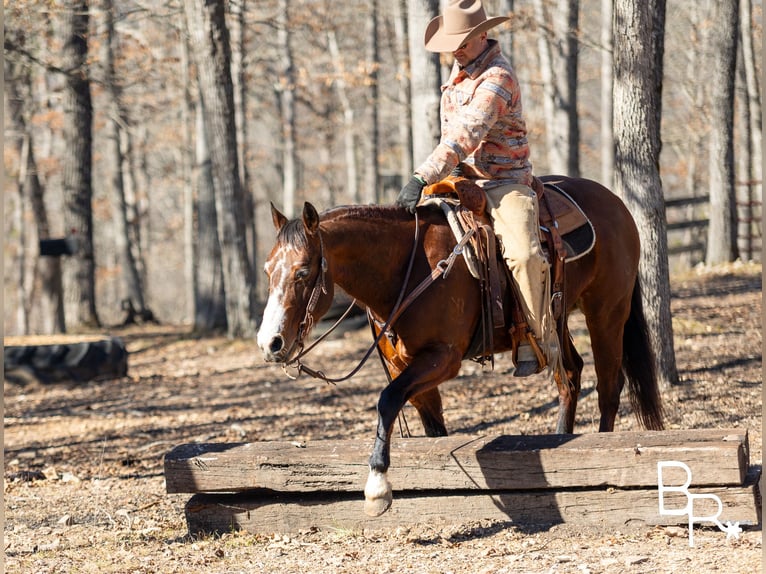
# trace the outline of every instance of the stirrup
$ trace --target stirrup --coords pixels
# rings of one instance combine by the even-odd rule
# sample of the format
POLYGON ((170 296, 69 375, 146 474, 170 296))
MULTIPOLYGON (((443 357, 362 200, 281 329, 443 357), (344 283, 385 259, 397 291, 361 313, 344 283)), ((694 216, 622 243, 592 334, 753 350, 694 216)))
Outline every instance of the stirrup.
POLYGON ((518 345, 513 354, 515 364, 514 377, 525 377, 534 374, 540 373, 547 365, 547 359, 531 331, 526 331, 526 341, 518 345))

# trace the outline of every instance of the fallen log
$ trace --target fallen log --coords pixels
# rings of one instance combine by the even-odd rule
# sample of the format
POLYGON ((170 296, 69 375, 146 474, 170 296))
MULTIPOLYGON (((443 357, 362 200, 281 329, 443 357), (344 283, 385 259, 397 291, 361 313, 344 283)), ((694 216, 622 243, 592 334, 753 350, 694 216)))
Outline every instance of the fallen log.
POLYGON ((667 487, 687 484, 687 492, 666 492, 665 508, 685 509, 689 493, 709 496, 695 501, 695 516, 713 516, 718 510, 711 497, 716 496, 722 503, 721 519, 747 524, 760 524, 761 501, 758 486, 760 467, 749 467, 748 436, 746 430, 705 430, 611 433, 584 435, 510 436, 479 437, 461 436, 394 440, 389 477, 394 487, 394 505, 382 517, 370 518, 363 513, 363 492, 371 441, 347 440, 338 441, 187 444, 176 447, 164 458, 167 493, 194 493, 184 509, 190 533, 217 532, 239 529, 260 533, 291 532, 310 528, 333 529, 383 528, 421 524, 456 524, 475 520, 490 519, 537 526, 566 522, 591 526, 666 525, 689 523, 686 515, 660 515, 658 501, 658 462, 676 461, 684 463, 691 473, 677 467, 663 468, 663 482, 667 487))
MULTIPOLYGON (((682 460, 692 469, 694 486, 743 484, 749 458, 747 431, 706 429, 670 432, 635 432, 570 435, 417 438, 395 440, 392 444, 390 478, 395 487, 411 490, 446 490, 479 489, 502 490, 607 486, 624 487, 657 486, 657 461, 682 460)), ((283 492, 328 491, 360 491, 369 472, 367 462, 373 441, 339 440, 338 441, 188 444, 175 447, 165 458, 167 493, 232 492, 260 488, 283 492)))
MULTIPOLYGON (((688 525, 688 516, 659 515, 657 489, 596 488, 579 490, 469 491, 395 491, 392 508, 378 518, 371 518, 363 513, 364 496, 360 493, 280 493, 269 491, 229 494, 196 494, 186 503, 185 512, 189 533, 196 534, 243 530, 253 533, 293 533, 310 529, 357 531, 365 529, 392 529, 427 524, 437 527, 483 520, 494 520, 518 525, 541 527, 563 523, 606 528, 635 528, 664 525, 688 525)), ((722 520, 736 522, 743 526, 760 524, 760 495, 756 484, 761 471, 755 469, 742 485, 734 487, 711 487, 694 489, 695 494, 716 495, 723 503, 722 520)), ((716 508, 698 508, 699 515, 715 515, 716 508)))

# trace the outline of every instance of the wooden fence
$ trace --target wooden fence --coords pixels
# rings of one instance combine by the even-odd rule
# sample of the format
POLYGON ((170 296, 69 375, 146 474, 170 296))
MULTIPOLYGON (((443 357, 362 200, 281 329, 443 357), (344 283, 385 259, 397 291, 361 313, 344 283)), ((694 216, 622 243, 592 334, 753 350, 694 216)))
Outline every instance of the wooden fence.
MULTIPOLYGON (((668 241, 668 256, 680 258, 688 267, 704 261, 707 243, 709 195, 700 196, 669 199, 665 201, 668 241)), ((748 192, 745 197, 737 200, 738 228, 738 247, 741 258, 745 260, 760 260, 762 249, 762 200, 753 196, 752 189, 760 186, 760 182, 746 182, 739 185, 747 188, 748 192)))

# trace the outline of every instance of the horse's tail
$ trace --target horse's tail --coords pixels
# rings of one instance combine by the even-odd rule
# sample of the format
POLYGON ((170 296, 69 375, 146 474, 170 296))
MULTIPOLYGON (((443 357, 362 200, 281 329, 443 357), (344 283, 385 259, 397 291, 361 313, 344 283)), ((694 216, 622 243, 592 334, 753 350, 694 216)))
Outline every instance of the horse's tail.
POLYGON ((664 429, 663 416, 663 411, 655 365, 655 358, 650 344, 648 327, 644 316, 640 283, 637 276, 633 291, 630 314, 624 328, 622 369, 628 381, 630 402, 640 422, 644 428, 652 430, 660 430, 664 429))

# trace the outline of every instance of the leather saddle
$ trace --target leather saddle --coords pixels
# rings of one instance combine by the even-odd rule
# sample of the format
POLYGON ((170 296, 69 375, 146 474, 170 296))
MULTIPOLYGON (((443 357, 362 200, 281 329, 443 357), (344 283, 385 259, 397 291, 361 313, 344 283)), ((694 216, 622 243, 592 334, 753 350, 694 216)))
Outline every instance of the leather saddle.
MULTIPOLYGON (((555 248, 551 244, 549 226, 553 225, 561 237, 566 253, 565 261, 569 262, 585 255, 590 252, 595 244, 595 231, 590 221, 575 200, 553 182, 544 182, 534 177, 532 188, 538 196, 540 218, 541 240, 549 253, 555 248)), ((476 217, 486 218, 486 196, 483 190, 471 180, 461 176, 450 176, 441 181, 426 187, 423 192, 425 201, 439 198, 468 210, 476 217)))
MULTIPOLYGON (((473 235, 463 254, 470 273, 481 282, 486 314, 492 321, 483 321, 466 356, 482 363, 492 359, 492 329, 507 327, 502 295, 513 284, 494 235, 491 220, 486 210, 487 202, 484 190, 472 181, 461 176, 451 176, 424 189, 423 203, 436 203, 442 208, 458 242, 469 232, 473 235)), ((538 197, 540 220, 540 237, 551 265, 553 315, 558 324, 565 320, 564 283, 564 263, 581 257, 590 251, 595 243, 595 233, 592 225, 582 210, 569 195, 553 183, 544 183, 535 177, 532 187, 538 197)), ((517 297, 511 297, 512 307, 510 312, 514 359, 518 345, 528 339, 530 331, 517 297)), ((563 332, 562 326, 558 325, 559 338, 563 332)))

